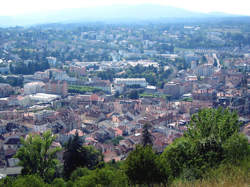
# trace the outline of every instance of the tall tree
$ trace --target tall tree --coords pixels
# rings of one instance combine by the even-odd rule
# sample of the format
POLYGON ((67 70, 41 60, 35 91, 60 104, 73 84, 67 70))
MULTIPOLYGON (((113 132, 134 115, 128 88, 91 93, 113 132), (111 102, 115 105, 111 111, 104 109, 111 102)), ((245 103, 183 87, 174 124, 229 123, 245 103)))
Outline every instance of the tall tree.
POLYGON ((142 140, 142 144, 144 147, 148 145, 152 146, 153 144, 153 138, 150 132, 149 131, 150 127, 151 129, 151 125, 147 123, 146 124, 145 123, 143 127, 142 140))
POLYGON ((58 148, 51 148, 53 141, 57 138, 53 135, 52 135, 51 131, 46 131, 42 136, 36 135, 28 135, 27 139, 25 139, 21 138, 22 147, 18 150, 15 156, 17 158, 20 160, 19 164, 23 167, 22 172, 22 174, 37 174, 43 178, 44 179, 46 179, 51 172, 55 171, 58 161, 56 158, 56 154, 62 149, 58 148))
POLYGON ((83 141, 80 138, 78 134, 78 132, 77 131, 73 138, 70 137, 70 138, 65 147, 65 151, 63 155, 64 165, 64 173, 66 177, 69 177, 72 172, 78 167, 84 165, 85 165, 84 160, 85 160, 85 156, 84 151, 82 145, 83 141))
POLYGON ((129 93, 128 97, 131 99, 138 99, 139 97, 138 91, 137 90, 133 90, 129 93))
POLYGON ((68 142, 65 147, 65 151, 63 155, 64 165, 64 174, 66 178, 69 178, 71 174, 76 168, 81 167, 85 167, 92 168, 98 164, 102 159, 102 157, 101 153, 90 146, 83 146, 83 141, 79 136, 77 131, 73 138, 70 138, 68 142))
POLYGON ((132 184, 146 184, 149 186, 152 184, 167 181, 161 176, 167 176, 162 174, 160 169, 158 157, 153 150, 151 146, 148 146, 144 147, 140 145, 138 145, 135 150, 131 152, 125 161, 124 168, 126 174, 129 180, 132 184))

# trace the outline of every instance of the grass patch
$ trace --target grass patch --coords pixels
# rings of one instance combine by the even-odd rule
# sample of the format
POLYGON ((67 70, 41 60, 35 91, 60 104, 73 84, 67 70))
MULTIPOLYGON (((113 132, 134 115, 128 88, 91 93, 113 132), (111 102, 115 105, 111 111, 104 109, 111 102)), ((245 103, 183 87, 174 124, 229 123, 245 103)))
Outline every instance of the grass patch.
POLYGON ((186 181, 179 178, 174 180, 174 181, 171 185, 171 187, 202 187, 200 186, 209 187, 246 187, 250 186, 250 158, 247 158, 243 160, 237 165, 233 165, 229 163, 220 165, 217 169, 212 169, 208 170, 203 179, 191 181, 186 181))
POLYGON ((71 93, 76 93, 83 94, 87 92, 91 92, 96 93, 102 91, 101 89, 93 87, 87 86, 86 86, 70 85, 68 88, 68 92, 71 93))
POLYGON ((170 97, 170 95, 164 94, 156 94, 146 93, 142 93, 138 95, 141 97, 145 97, 156 98, 161 98, 166 99, 170 97))
POLYGON ((191 102, 194 100, 191 98, 185 98, 183 99, 182 100, 182 101, 191 102))

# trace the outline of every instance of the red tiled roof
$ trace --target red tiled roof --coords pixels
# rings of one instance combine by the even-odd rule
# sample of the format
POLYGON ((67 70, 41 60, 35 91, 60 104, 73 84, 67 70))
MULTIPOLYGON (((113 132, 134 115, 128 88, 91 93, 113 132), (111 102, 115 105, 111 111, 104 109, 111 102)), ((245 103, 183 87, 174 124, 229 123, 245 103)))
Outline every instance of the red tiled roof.
POLYGON ((67 134, 69 135, 75 135, 76 133, 77 131, 79 136, 84 136, 84 134, 81 130, 77 129, 74 129, 67 134))
POLYGON ((122 136, 123 132, 122 130, 118 128, 114 128, 116 136, 122 136))

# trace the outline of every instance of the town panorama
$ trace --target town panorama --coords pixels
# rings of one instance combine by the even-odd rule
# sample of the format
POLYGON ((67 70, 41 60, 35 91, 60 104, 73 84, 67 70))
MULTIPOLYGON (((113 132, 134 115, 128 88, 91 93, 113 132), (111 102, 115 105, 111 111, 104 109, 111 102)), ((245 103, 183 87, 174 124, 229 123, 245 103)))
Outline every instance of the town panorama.
POLYGON ((250 44, 250 20, 236 17, 229 20, 222 18, 218 20, 214 18, 187 22, 179 20, 175 22, 160 20, 131 23, 95 23, 51 24, 26 27, 18 27, 0 28, 0 167, 12 167, 17 166, 18 161, 14 156, 20 146, 20 137, 25 137, 29 134, 40 134, 48 130, 57 135, 53 147, 61 147, 77 132, 80 137, 84 138, 84 145, 91 145, 102 152, 105 162, 124 160, 130 151, 141 141, 143 125, 150 124, 153 141, 153 149, 160 153, 177 138, 182 136, 186 129, 192 115, 203 108, 217 108, 221 106, 237 112, 242 125, 240 130, 247 135, 250 140, 250 44))

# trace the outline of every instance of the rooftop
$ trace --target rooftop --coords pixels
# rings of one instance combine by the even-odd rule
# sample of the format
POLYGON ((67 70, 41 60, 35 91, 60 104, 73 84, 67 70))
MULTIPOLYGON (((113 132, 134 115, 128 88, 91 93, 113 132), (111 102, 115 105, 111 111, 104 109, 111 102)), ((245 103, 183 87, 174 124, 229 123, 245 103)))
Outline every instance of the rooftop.
POLYGON ((47 102, 60 98, 60 96, 52 94, 38 93, 36 94, 29 95, 30 99, 37 100, 38 100, 49 101, 47 102))

